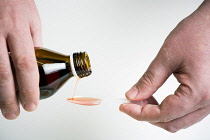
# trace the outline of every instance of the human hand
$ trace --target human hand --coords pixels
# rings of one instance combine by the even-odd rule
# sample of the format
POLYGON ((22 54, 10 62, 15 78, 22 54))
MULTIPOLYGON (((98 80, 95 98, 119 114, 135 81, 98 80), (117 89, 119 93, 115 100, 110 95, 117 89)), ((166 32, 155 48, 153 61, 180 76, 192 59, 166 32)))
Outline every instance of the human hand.
POLYGON ((31 111, 35 110, 38 105, 39 97, 39 76, 37 64, 34 50, 34 46, 42 46, 41 29, 41 24, 37 9, 33 0, 1 0, 0 3, 0 108, 3 115, 6 119, 14 119, 19 116, 20 110, 18 102, 19 97, 21 103, 23 107, 26 111, 31 111), (15 70, 18 86, 19 94, 17 99, 14 80, 14 76, 11 69, 11 64, 9 58, 8 51, 10 51, 15 70))
POLYGON ((140 121, 145 121, 171 132, 175 132, 181 129, 186 128, 198 122, 210 113, 210 87, 209 83, 210 75, 210 1, 205 1, 194 13, 179 23, 177 27, 170 33, 156 57, 139 81, 126 93, 126 97, 131 100, 144 100, 145 105, 141 106, 133 104, 123 104, 119 107, 121 111, 140 121), (152 96, 163 84, 172 73, 180 84, 175 93, 165 98, 159 106, 156 101, 152 96))

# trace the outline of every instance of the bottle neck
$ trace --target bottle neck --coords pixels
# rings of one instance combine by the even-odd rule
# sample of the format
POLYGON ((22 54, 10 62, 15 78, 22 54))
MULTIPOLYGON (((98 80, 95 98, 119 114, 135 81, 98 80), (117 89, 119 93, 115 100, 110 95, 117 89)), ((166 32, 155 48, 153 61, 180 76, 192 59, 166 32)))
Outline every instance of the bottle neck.
POLYGON ((92 72, 89 58, 88 54, 85 52, 79 52, 77 53, 73 53, 70 57, 70 61, 72 73, 73 75, 78 77, 81 78, 86 77, 90 75, 91 75, 92 72))

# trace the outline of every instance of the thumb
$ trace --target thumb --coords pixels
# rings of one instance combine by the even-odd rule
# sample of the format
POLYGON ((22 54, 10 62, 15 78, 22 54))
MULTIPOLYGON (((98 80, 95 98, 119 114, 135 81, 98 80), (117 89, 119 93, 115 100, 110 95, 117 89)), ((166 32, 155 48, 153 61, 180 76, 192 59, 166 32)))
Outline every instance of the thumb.
POLYGON ((163 85, 163 84, 172 73, 173 72, 172 67, 172 65, 173 63, 169 61, 170 59, 164 54, 168 54, 160 50, 160 51, 156 57, 152 62, 146 71, 140 79, 131 89, 126 92, 126 97, 131 100, 145 100, 152 96, 157 90, 157 89, 163 85))

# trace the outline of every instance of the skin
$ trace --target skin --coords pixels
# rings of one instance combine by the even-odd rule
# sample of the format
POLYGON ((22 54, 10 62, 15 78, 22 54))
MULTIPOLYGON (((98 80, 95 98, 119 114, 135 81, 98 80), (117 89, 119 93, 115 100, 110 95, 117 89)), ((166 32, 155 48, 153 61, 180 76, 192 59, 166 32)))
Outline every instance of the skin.
POLYGON ((10 120, 17 118, 20 113, 20 107, 18 101, 19 100, 23 107, 27 111, 32 111, 36 109, 38 105, 39 97, 39 75, 34 50, 34 46, 42 46, 41 31, 41 24, 37 9, 33 0, 0 0, 0 108, 2 113, 5 118, 10 120), (12 60, 14 65, 16 77, 19 89, 19 99, 17 98, 14 80, 14 76, 11 69, 11 63, 10 63, 8 51, 10 51, 12 60))
MULTIPOLYGON (((206 0, 194 13, 182 21, 170 34, 164 43, 158 54, 140 80, 126 93, 126 97, 131 100, 144 100, 144 105, 140 106, 135 104, 123 104, 119 107, 121 111, 140 121, 147 121, 154 125, 165 129, 171 132, 175 132, 181 129, 186 128, 198 122, 210 113, 210 91, 208 79, 210 78, 210 55, 210 2, 206 0), (160 105, 157 102, 152 96, 155 92, 166 80, 172 73, 175 76, 180 84, 175 93, 165 98, 160 105)), ((37 9, 33 0, 0 0, 0 108, 3 115, 6 119, 16 119, 20 113, 20 109, 15 90, 14 76, 12 73, 8 51, 10 51, 12 60, 13 61, 19 90, 19 100, 23 107, 27 111, 32 111, 37 108, 39 99, 39 77, 34 50, 34 46, 42 46, 41 29, 41 24, 37 9)))
POLYGON ((121 111, 140 121, 146 121, 154 125, 162 128, 170 132, 177 132, 178 130, 186 128, 200 121, 210 113, 210 87, 209 83, 210 75, 210 7, 210 0, 205 0, 197 10, 188 17, 181 21, 173 31, 169 34, 159 52, 146 71, 140 79, 130 90, 126 92, 126 97, 131 100, 145 100, 143 106, 132 104, 123 104, 119 107, 121 111), (164 83, 172 73, 180 84, 176 91, 172 94, 168 96, 159 104, 157 102, 152 96, 164 83))

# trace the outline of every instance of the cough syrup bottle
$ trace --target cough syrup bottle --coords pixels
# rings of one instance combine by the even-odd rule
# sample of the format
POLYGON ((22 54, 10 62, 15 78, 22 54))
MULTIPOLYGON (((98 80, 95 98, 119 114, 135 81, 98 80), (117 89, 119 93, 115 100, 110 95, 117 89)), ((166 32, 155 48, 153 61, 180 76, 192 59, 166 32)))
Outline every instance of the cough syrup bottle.
POLYGON ((65 55, 40 47, 36 47, 35 50, 39 72, 40 78, 39 86, 40 88, 40 99, 45 99, 51 96, 56 93, 66 81, 72 77, 76 76, 80 78, 86 77, 90 75, 92 73, 91 68, 90 61, 87 53, 85 52, 77 52, 70 56, 71 55, 65 55))

